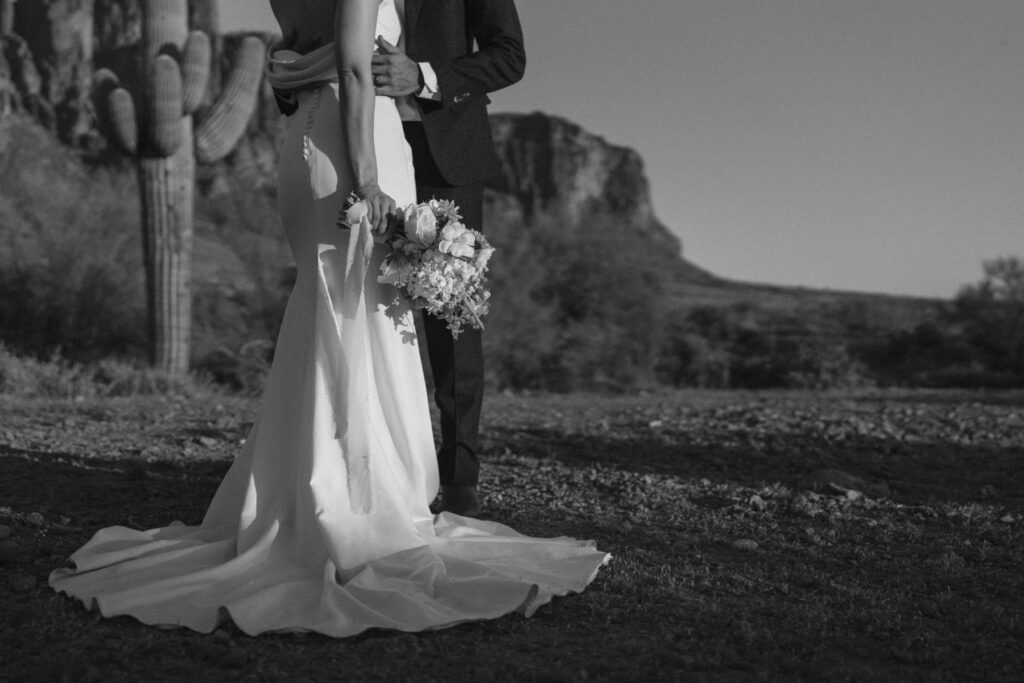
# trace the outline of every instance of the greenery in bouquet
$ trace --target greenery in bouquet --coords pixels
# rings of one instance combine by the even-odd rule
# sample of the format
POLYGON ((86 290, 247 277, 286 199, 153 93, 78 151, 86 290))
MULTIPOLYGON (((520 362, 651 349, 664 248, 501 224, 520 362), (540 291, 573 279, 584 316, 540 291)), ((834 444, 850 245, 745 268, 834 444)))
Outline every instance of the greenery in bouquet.
MULTIPOLYGON (((432 199, 426 202, 410 205, 402 210, 395 221, 390 221, 385 232, 374 235, 374 239, 390 248, 378 272, 378 282, 393 285, 417 307, 445 321, 453 336, 458 336, 465 325, 483 330, 482 316, 488 312, 490 295, 486 275, 493 248, 481 233, 466 226, 462 221, 456 204, 448 200, 432 199)), ((346 203, 342 225, 350 227, 359 223, 366 214, 365 204, 357 195, 350 195, 346 203)))

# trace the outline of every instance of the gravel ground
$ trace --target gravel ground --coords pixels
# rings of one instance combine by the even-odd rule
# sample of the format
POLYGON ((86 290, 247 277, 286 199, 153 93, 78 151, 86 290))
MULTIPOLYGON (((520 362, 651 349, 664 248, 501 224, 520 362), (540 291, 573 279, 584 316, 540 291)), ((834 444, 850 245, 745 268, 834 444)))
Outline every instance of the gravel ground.
POLYGON ((484 499, 494 518, 531 535, 591 538, 615 556, 585 593, 557 599, 530 619, 514 616, 416 635, 377 631, 344 641, 299 634, 246 637, 228 622, 212 635, 145 627, 129 618, 105 619, 47 588, 46 575, 99 527, 117 524, 147 529, 176 519, 196 524, 256 413, 256 400, 210 394, 197 397, 49 401, 0 397, 0 681, 652 680, 1018 680, 1024 665, 1024 517, 1024 394, 920 392, 808 393, 691 392, 634 395, 494 395, 484 415, 484 499))

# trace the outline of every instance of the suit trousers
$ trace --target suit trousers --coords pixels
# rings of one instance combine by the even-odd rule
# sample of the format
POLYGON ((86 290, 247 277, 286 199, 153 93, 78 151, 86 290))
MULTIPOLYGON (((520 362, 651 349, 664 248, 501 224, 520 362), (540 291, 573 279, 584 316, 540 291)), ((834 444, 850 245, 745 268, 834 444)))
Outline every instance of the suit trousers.
MULTIPOLYGON (((484 388, 482 337, 481 331, 466 325, 457 338, 453 338, 444 321, 426 313, 423 317, 427 349, 434 385, 435 401, 439 409, 442 441, 437 455, 441 485, 476 485, 479 477, 479 428, 484 388)), ((417 200, 422 202, 434 198, 451 200, 457 204, 466 226, 480 231, 482 227, 483 199, 483 182, 454 186, 444 180, 430 152, 422 122, 404 122, 405 136, 411 147, 416 179, 417 200)))

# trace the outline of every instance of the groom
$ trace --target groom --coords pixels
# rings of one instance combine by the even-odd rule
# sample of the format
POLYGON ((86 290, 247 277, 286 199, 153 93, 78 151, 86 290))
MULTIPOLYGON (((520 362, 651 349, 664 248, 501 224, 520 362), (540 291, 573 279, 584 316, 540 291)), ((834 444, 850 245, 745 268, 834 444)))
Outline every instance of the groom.
MULTIPOLYGON (((521 27, 513 0, 395 0, 403 25, 401 44, 395 47, 380 39, 372 67, 377 94, 395 98, 413 155, 418 200, 449 199, 457 203, 466 226, 482 229, 483 182, 501 173, 486 112, 487 94, 517 82, 523 75, 525 60, 521 27)), ((484 386, 481 332, 467 326, 455 340, 442 320, 425 314, 426 345, 435 387, 435 400, 440 410, 442 443, 438 456, 441 490, 440 509, 466 516, 481 515, 477 492, 479 470, 479 426, 484 386)))

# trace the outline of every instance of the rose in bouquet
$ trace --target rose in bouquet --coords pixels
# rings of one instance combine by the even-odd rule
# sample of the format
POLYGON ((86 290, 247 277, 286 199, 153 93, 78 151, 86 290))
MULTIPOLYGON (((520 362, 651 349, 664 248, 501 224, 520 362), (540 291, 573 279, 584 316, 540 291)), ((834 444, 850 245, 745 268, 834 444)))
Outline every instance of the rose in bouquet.
MULTIPOLYGON (((469 228, 463 224, 456 205, 452 201, 432 199, 427 202, 407 206, 395 220, 390 222, 384 233, 375 235, 373 239, 386 245, 389 250, 382 263, 378 275, 378 282, 393 285, 417 307, 446 321, 448 329, 457 337, 465 325, 483 330, 481 317, 488 312, 490 292, 487 287, 486 274, 489 260, 494 250, 480 232, 469 228)), ((357 224, 365 214, 365 207, 354 194, 346 203, 343 225, 350 226, 357 224)))

